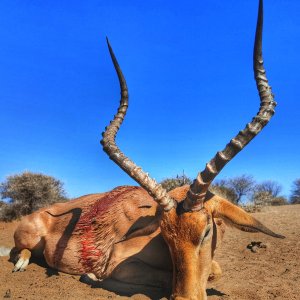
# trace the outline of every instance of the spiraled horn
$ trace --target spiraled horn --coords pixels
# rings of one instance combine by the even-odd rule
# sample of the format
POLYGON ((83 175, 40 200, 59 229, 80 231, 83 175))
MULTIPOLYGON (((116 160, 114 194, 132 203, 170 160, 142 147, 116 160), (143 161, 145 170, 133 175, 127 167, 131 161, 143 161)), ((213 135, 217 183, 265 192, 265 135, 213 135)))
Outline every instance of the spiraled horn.
POLYGON ((144 188, 154 199, 158 204, 162 206, 165 211, 167 211, 174 207, 176 203, 167 193, 165 189, 153 179, 132 161, 120 151, 115 141, 116 135, 123 121, 127 111, 128 105, 128 91, 126 82, 108 39, 107 42, 111 58, 118 76, 121 92, 121 98, 119 107, 117 113, 114 118, 106 128, 105 132, 102 133, 103 138, 101 141, 104 150, 112 160, 128 174, 132 178, 144 188))
POLYGON ((202 207, 207 195, 208 188, 213 180, 220 172, 226 164, 250 142, 266 125, 274 114, 276 103, 267 79, 265 70, 263 65, 262 48, 263 13, 263 1, 260 0, 258 14, 255 40, 253 58, 253 65, 255 78, 260 100, 260 106, 259 111, 252 121, 246 125, 245 129, 239 132, 226 146, 224 150, 220 151, 207 163, 205 168, 202 172, 198 173, 197 177, 191 185, 183 205, 185 210, 198 210, 202 207))

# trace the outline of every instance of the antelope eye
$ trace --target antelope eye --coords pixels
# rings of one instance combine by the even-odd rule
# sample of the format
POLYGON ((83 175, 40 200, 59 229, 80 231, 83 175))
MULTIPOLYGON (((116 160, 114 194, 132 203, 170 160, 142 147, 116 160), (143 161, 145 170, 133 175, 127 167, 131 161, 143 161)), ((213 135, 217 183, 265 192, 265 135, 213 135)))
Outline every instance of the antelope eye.
POLYGON ((211 227, 210 226, 206 228, 205 234, 203 239, 207 238, 211 230, 211 227))

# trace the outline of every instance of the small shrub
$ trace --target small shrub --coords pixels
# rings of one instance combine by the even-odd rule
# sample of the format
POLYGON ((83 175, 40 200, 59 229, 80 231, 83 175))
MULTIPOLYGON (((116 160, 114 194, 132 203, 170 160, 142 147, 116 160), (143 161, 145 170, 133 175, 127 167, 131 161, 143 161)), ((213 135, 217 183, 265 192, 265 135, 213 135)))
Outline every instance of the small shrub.
POLYGON ((252 197, 252 202, 257 206, 266 206, 271 205, 271 203, 273 199, 272 194, 266 191, 258 191, 254 193, 252 197))
POLYGON ((233 189, 227 186, 225 181, 221 180, 222 181, 218 181, 214 184, 212 184, 209 188, 210 191, 215 194, 235 204, 236 204, 237 195, 233 189))
POLYGON ((27 212, 24 206, 20 204, 16 203, 14 204, 7 204, 4 206, 2 208, 0 212, 0 220, 5 222, 9 222, 20 218, 24 215, 26 215, 26 211, 27 212))
POLYGON ((29 214, 38 209, 52 204, 56 202, 62 202, 67 200, 62 182, 50 176, 28 172, 24 172, 24 173, 7 177, 6 181, 0 184, 0 194, 2 199, 6 199, 9 203, 3 206, 0 213, 0 219, 7 221, 10 221, 21 217, 21 216, 29 214))
POLYGON ((178 175, 174 178, 167 178, 160 182, 160 183, 165 190, 170 191, 177 187, 180 187, 188 184, 189 186, 192 182, 190 178, 189 178, 184 174, 180 176, 178 175))
POLYGON ((274 197, 270 192, 266 191, 258 191, 253 194, 253 198, 252 198, 254 205, 262 207, 263 206, 273 206, 289 204, 286 198, 282 196, 280 196, 274 197))
POLYGON ((288 200, 285 197, 281 196, 279 197, 274 197, 271 202, 272 207, 273 206, 286 205, 288 204, 288 200))
POLYGON ((246 211, 246 212, 251 213, 260 212, 262 210, 262 206, 260 206, 253 204, 245 204, 247 205, 243 205, 240 207, 246 211))

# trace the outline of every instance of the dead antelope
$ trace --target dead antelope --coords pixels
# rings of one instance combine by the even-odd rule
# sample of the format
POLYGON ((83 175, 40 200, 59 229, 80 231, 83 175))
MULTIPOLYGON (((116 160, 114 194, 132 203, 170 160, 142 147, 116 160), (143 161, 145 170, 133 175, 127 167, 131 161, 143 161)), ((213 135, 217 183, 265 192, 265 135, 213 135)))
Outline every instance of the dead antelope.
POLYGON ((208 278, 220 275, 221 271, 218 265, 213 259, 215 250, 223 235, 226 223, 246 232, 260 232, 278 238, 284 238, 269 229, 243 210, 224 199, 215 195, 208 190, 211 183, 225 165, 257 135, 269 121, 273 114, 276 104, 265 74, 262 55, 263 2, 260 0, 254 51, 254 72, 261 103, 259 111, 252 121, 229 142, 224 149, 216 154, 206 165, 205 169, 199 173, 191 185, 178 188, 168 193, 137 165, 121 152, 115 142, 116 134, 124 119, 128 105, 128 92, 126 82, 109 42, 108 47, 120 83, 121 93, 120 105, 117 113, 103 134, 102 144, 104 150, 114 162, 138 183, 141 187, 123 186, 106 193, 83 196, 67 203, 53 205, 23 218, 14 235, 18 258, 13 271, 23 271, 27 267, 31 254, 44 256, 49 266, 63 272, 74 274, 92 273, 98 279, 108 282, 106 286, 126 293, 138 286, 145 291, 150 287, 170 289, 172 299, 206 299, 206 286, 208 278))

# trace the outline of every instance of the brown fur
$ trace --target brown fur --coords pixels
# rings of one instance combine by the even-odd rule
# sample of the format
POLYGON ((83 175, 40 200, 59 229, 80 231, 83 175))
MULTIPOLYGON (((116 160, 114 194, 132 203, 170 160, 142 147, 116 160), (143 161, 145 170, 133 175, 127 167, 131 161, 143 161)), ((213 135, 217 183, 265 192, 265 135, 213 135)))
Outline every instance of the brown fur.
POLYGON ((172 298, 177 299, 206 299, 205 289, 208 278, 213 279, 220 275, 221 271, 217 263, 212 260, 217 246, 222 240, 225 229, 224 221, 242 230, 249 227, 253 231, 260 231, 275 234, 241 209, 221 198, 211 194, 209 199, 205 204, 205 208, 197 212, 185 213, 180 213, 180 204, 188 190, 188 186, 181 187, 173 190, 169 193, 178 203, 178 209, 163 213, 161 209, 145 190, 139 187, 122 186, 107 193, 84 196, 66 203, 52 205, 23 218, 15 233, 15 246, 22 255, 27 248, 35 255, 43 255, 50 266, 64 272, 72 274, 79 274, 92 273, 99 279, 118 280, 113 284, 107 283, 109 287, 121 287, 126 293, 126 286, 160 287, 168 290, 173 286, 172 298), (209 225, 210 233, 204 238, 209 225), (173 269, 173 284, 171 278, 173 269))

